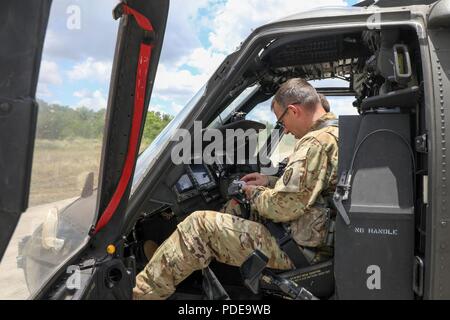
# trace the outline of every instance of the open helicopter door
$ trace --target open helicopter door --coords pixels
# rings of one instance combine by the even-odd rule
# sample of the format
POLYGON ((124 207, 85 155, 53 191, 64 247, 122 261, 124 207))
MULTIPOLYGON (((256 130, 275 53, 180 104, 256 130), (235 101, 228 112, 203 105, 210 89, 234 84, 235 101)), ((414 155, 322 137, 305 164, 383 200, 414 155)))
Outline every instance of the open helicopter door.
POLYGON ((14 0, 5 0, 1 1, 0 20, 0 132, 0 262, 13 234, 22 213, 26 211, 28 204, 35 133, 38 110, 35 96, 45 35, 50 11, 51 0, 18 1, 14 0))
POLYGON ((121 19, 118 35, 110 87, 109 98, 106 117, 106 125, 100 169, 98 201, 97 205, 98 217, 91 234, 99 247, 116 241, 123 222, 123 214, 128 202, 132 181, 148 107, 153 87, 162 46, 169 9, 169 0, 155 0, 147 1, 130 0, 119 3, 113 13, 115 19, 121 19))
POLYGON ((169 0, 123 0, 114 7, 110 7, 113 13, 112 19, 120 20, 112 71, 106 117, 99 176, 99 185, 97 193, 97 214, 90 229, 88 243, 58 267, 56 272, 39 289, 32 299, 94 299, 130 299, 135 279, 133 260, 124 258, 121 232, 124 221, 140 143, 160 55, 169 9, 169 0), (74 266, 82 268, 81 276, 77 271, 70 273, 74 266), (70 282, 70 286, 64 285, 70 282), (113 251, 108 250, 113 247, 113 251))

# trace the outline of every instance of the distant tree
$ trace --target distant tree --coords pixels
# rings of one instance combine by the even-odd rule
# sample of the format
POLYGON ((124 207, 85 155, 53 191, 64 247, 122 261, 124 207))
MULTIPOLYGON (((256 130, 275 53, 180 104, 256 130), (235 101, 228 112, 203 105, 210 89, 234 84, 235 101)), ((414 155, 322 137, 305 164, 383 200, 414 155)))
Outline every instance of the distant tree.
MULTIPOLYGON (((37 139, 59 140, 79 138, 94 139, 100 139, 103 134, 105 123, 106 110, 104 109, 98 111, 94 111, 85 107, 74 109, 69 107, 56 104, 49 105, 46 101, 38 101, 39 105, 38 121, 37 126, 37 139)), ((156 137, 173 118, 172 116, 158 112, 150 111, 147 115, 143 138, 143 143, 150 144, 156 137)))
POLYGON ((147 114, 146 121, 143 134, 142 144, 147 145, 151 144, 153 141, 166 126, 172 121, 173 117, 169 115, 158 112, 153 111, 149 111, 147 114))

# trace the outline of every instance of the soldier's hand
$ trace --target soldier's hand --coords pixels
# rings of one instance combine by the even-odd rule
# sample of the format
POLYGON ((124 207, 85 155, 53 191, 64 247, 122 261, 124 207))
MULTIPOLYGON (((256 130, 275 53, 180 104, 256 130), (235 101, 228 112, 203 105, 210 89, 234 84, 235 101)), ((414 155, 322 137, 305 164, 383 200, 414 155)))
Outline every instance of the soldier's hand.
POLYGON ((244 191, 247 199, 250 199, 253 191, 254 189, 255 191, 256 187, 255 185, 250 185, 246 184, 248 185, 243 186, 242 190, 244 191))
POLYGON ((251 173, 241 178, 241 182, 242 181, 246 182, 247 185, 252 186, 264 186, 264 187, 268 186, 269 182, 269 181, 268 177, 259 173, 251 173))

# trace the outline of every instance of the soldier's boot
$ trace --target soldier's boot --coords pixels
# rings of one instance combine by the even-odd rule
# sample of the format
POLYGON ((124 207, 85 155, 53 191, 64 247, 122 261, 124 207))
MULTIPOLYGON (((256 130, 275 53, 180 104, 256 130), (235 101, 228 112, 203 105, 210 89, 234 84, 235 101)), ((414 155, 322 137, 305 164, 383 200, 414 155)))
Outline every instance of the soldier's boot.
POLYGON ((220 262, 239 267, 256 248, 262 251, 269 259, 268 267, 283 270, 294 268, 292 263, 284 252, 280 250, 275 240, 264 226, 258 223, 230 215, 212 211, 199 211, 192 214, 177 226, 177 230, 160 246, 147 266, 137 277, 133 295, 134 299, 166 299, 174 292, 176 286, 193 272, 205 268, 213 258, 220 262))
POLYGON ((147 240, 143 245, 143 249, 148 262, 149 261, 150 261, 154 254, 158 248, 158 244, 155 242, 151 240, 147 240))

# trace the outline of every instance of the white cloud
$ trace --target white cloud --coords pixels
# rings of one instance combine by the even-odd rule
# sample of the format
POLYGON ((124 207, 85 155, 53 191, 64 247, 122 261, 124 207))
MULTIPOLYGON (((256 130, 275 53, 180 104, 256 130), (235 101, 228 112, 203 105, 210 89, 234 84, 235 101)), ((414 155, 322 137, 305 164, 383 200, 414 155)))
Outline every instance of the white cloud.
POLYGON ((318 0, 311 3, 307 3, 296 0, 281 1, 277 0, 229 0, 224 3, 219 3, 215 0, 203 1, 194 3, 190 1, 183 2, 184 6, 177 6, 176 2, 172 3, 165 40, 165 46, 162 53, 161 60, 155 84, 155 96, 160 99, 185 104, 208 79, 211 74, 216 70, 227 54, 231 53, 251 32, 251 28, 255 28, 269 22, 292 14, 292 13, 309 10, 319 6, 332 5, 346 5, 345 0, 318 0), (196 19, 198 28, 209 28, 213 30, 209 35, 209 39, 212 45, 206 48, 201 45, 198 39, 199 35, 192 23, 191 19, 196 19), (211 14, 207 17, 198 18, 198 10, 207 8, 211 14), (188 71, 181 68, 185 65, 199 71, 197 76, 188 71), (196 30, 197 36, 192 38, 196 30))
POLYGON ((194 49, 190 54, 190 55, 185 57, 180 60, 179 65, 185 64, 198 70, 200 74, 211 75, 219 66, 226 56, 221 53, 215 52, 211 49, 206 49, 202 47, 194 49))
POLYGON ((324 87, 328 87, 347 88, 349 87, 349 83, 347 81, 336 78, 329 78, 331 79, 327 79, 310 81, 310 84, 317 88, 324 87))
POLYGON ((48 98, 53 96, 53 94, 50 90, 48 86, 48 84, 39 82, 38 81, 37 92, 36 94, 39 99, 43 99, 48 98))
POLYGON ((164 112, 164 108, 160 105, 156 105, 150 104, 148 109, 149 113, 150 111, 157 112, 164 112))
MULTIPOLYGON (((346 5, 345 0, 317 0, 313 2, 293 0, 171 0, 167 27, 153 97, 159 99, 164 109, 176 114, 205 83, 227 54, 231 53, 250 33, 251 29, 274 20, 302 11, 325 5, 346 5), (209 34, 210 47, 203 47, 201 40, 205 40, 207 30, 212 30, 209 34), (187 71, 185 66, 192 68, 198 72, 187 71)), ((60 0, 53 3, 44 52, 47 65, 42 67, 40 84, 38 90, 38 95, 50 97, 52 93, 48 85, 62 84, 63 79, 57 65, 51 62, 59 58, 69 62, 70 70, 64 69, 61 73, 70 80, 95 80, 98 90, 78 91, 79 103, 96 109, 106 106, 106 99, 103 93, 107 91, 110 76, 118 23, 111 18, 111 12, 118 0, 108 0, 89 1, 83 0, 60 0), (69 5, 79 5, 81 10, 81 30, 67 30, 67 9, 69 5)))
POLYGON ((38 84, 37 89, 37 97, 40 99, 47 99, 53 97, 53 93, 50 88, 50 85, 62 85, 63 81, 58 64, 52 61, 42 60, 40 68, 38 84))
POLYGON ((180 104, 173 102, 172 102, 168 108, 170 110, 168 110, 170 114, 176 114, 180 112, 185 107, 180 104))
POLYGON ((225 5, 219 8, 215 16, 211 18, 212 26, 213 31, 209 34, 209 39, 214 49, 223 52, 229 53, 235 50, 238 45, 251 33, 252 29, 256 28, 264 24, 293 14, 298 12, 307 11, 322 6, 345 6, 347 3, 343 0, 320 0, 312 1, 286 0, 282 1, 276 0, 228 0, 225 5))
POLYGON ((173 112, 173 114, 177 114, 178 113, 182 110, 184 106, 174 103, 171 103, 170 110, 174 111, 173 112))
POLYGON ((58 64, 52 61, 44 60, 42 60, 40 68, 39 78, 39 82, 43 84, 61 85, 63 82, 60 72, 58 64))
POLYGON ((107 83, 111 77, 112 65, 112 61, 96 61, 94 58, 90 57, 84 61, 73 66, 73 67, 68 73, 69 79, 74 80, 95 80, 102 83, 107 83))
POLYGON ((270 109, 270 104, 265 104, 263 105, 255 107, 258 108, 251 111, 247 117, 250 120, 256 121, 258 122, 265 123, 267 122, 275 124, 276 120, 276 118, 274 114, 270 109))
POLYGON ((192 51, 202 46, 201 45, 198 34, 199 32, 199 27, 197 15, 199 9, 208 6, 208 0, 173 0, 170 4, 166 30, 164 36, 164 43, 161 56, 161 62, 165 64, 176 64, 183 58, 190 55, 192 51))
MULTIPOLYGON (((119 22, 112 19, 111 13, 119 0, 98 0, 94 1, 82 0, 59 0, 53 2, 45 44, 44 52, 47 56, 79 61, 88 57, 93 57, 100 60, 109 59, 113 57, 119 22), (67 12, 67 8, 73 5, 79 6, 80 12, 80 29, 71 30, 67 28, 67 21, 71 15, 67 12)), ((182 57, 189 55, 191 51, 201 45, 198 36, 198 26, 197 13, 199 9, 208 6, 208 0, 174 0, 170 2, 167 27, 165 31, 163 52, 160 59, 165 63, 175 63, 182 57)))
POLYGON ((175 68, 170 68, 163 64, 159 65, 155 81, 155 96, 159 99, 183 105, 202 87, 207 80, 207 75, 194 75, 186 70, 179 70, 175 68))
POLYGON ((168 106, 164 106, 159 104, 155 105, 151 104, 148 109, 148 111, 160 112, 161 113, 169 114, 174 116, 178 114, 183 108, 183 106, 173 102, 168 106))
POLYGON ((113 55, 118 27, 118 22, 113 19, 111 13, 113 9, 118 2, 117 0, 99 0, 95 1, 79 0, 60 0, 53 1, 51 11, 44 49, 44 54, 49 57, 54 58, 69 59, 75 61, 79 61, 90 56, 96 57, 96 59, 111 59, 113 55), (70 6, 78 6, 80 11, 80 29, 69 29, 66 25, 72 14, 66 10, 70 6))
POLYGON ((89 90, 84 89, 79 91, 74 92, 74 96, 79 99, 78 103, 76 103, 76 107, 85 107, 93 110, 96 111, 107 108, 107 100, 106 98, 100 90, 89 91, 89 90))

